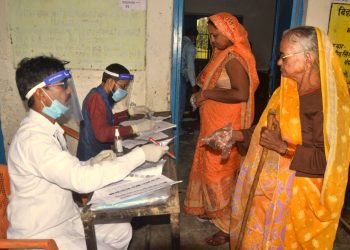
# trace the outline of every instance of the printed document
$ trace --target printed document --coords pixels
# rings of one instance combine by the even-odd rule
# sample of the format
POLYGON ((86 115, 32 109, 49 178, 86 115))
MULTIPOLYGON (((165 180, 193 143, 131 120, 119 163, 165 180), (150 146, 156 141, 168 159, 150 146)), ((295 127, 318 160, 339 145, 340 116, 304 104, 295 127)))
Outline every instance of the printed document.
POLYGON ((174 181, 170 179, 163 175, 159 176, 153 176, 145 178, 140 179, 136 181, 129 181, 123 180, 109 185, 99 190, 95 191, 91 199, 88 204, 103 203, 115 203, 124 201, 133 198, 145 195, 153 192, 160 189, 171 186, 182 181, 174 181))

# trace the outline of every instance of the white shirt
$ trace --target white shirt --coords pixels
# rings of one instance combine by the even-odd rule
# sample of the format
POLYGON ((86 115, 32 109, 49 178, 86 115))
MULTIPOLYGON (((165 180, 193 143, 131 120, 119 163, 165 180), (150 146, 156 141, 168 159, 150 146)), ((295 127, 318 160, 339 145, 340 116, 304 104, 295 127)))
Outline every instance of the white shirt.
POLYGON ((182 52, 181 59, 182 57, 181 64, 181 73, 185 79, 191 83, 192 87, 196 86, 195 68, 196 48, 189 37, 185 36, 184 35, 182 42, 182 52))
POLYGON ((90 167, 89 162, 81 162, 67 151, 62 128, 57 124, 52 124, 47 118, 30 109, 29 115, 22 122, 9 148, 8 161, 11 189, 11 194, 7 212, 10 223, 8 231, 8 238, 29 238, 46 231, 55 232, 61 230, 65 222, 80 216, 79 210, 72 198, 71 190, 82 193, 89 193, 111 183, 122 179, 131 171, 145 161, 145 155, 142 149, 137 148, 128 154, 111 161, 105 161, 90 167))

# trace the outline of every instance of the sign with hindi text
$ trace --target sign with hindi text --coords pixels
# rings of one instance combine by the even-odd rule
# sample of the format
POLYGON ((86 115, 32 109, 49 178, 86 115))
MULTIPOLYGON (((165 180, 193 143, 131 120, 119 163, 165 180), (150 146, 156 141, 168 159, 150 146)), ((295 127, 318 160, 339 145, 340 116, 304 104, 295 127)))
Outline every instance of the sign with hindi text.
POLYGON ((348 87, 350 87, 350 4, 342 3, 332 3, 330 14, 330 17, 328 30, 328 34, 333 44, 336 54, 340 57, 340 61, 341 65, 348 87))

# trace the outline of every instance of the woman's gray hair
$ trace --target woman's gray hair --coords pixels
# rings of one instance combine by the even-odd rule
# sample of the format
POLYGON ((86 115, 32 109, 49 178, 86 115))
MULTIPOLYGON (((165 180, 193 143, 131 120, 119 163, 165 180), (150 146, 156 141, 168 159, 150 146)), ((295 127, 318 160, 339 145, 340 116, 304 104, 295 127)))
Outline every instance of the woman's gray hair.
POLYGON ((313 52, 315 56, 316 60, 316 64, 318 64, 318 44, 316 31, 314 27, 310 26, 298 26, 300 27, 295 27, 285 31, 283 34, 283 37, 287 38, 290 43, 295 44, 300 47, 302 51, 304 51, 313 52))

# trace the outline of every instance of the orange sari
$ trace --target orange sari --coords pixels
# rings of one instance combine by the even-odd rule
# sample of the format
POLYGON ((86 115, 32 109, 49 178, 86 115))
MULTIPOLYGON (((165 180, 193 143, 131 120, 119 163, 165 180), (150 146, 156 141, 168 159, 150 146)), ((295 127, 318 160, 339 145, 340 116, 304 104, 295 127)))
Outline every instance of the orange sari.
POLYGON ((234 186, 234 177, 240 163, 240 159, 237 149, 233 148, 228 159, 222 162, 220 152, 216 152, 209 148, 202 145, 201 140, 216 130, 230 123, 234 129, 249 128, 252 122, 254 115, 254 93, 258 85, 258 78, 255 66, 255 60, 250 48, 246 30, 240 25, 235 17, 227 13, 220 13, 209 18, 215 25, 229 40, 233 42, 233 45, 223 50, 214 49, 213 54, 209 63, 197 78, 203 90, 212 89, 216 87, 218 82, 225 76, 225 65, 230 59, 235 58, 240 61, 249 76, 250 84, 250 93, 248 101, 244 103, 231 104, 210 100, 206 100, 200 109, 200 131, 188 184, 184 206, 186 212, 195 215, 207 215, 223 232, 228 232, 229 228, 231 205, 231 198, 234 186))
MULTIPOLYGON (((345 81, 338 59, 333 50, 332 44, 320 30, 316 28, 317 34, 322 95, 324 144, 327 163, 324 178, 317 178, 295 177, 295 172, 289 169, 291 159, 286 158, 271 150, 268 153, 253 200, 242 246, 243 249, 332 249, 344 199, 350 156, 350 100, 345 81)), ((233 199, 230 233, 230 243, 231 249, 235 248, 240 229, 245 208, 251 186, 262 151, 259 141, 261 127, 266 125, 267 111, 271 108, 277 110, 276 118, 280 121, 282 138, 290 143, 301 144, 301 130, 299 112, 299 99, 296 82, 290 79, 282 77, 281 87, 277 89, 271 98, 254 132, 247 155, 241 167, 233 199)))

